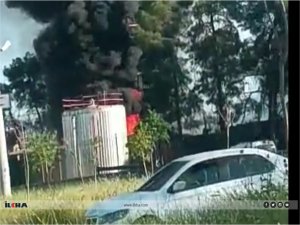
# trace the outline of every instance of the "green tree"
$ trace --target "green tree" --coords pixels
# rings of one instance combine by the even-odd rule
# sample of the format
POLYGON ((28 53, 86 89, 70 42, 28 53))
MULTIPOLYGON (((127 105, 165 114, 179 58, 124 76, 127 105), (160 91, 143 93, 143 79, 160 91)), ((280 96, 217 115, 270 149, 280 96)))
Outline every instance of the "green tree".
POLYGON ((148 114, 144 119, 143 121, 147 129, 153 140, 153 143, 156 144, 161 141, 166 142, 170 141, 169 140, 169 124, 163 119, 161 115, 160 115, 156 112, 152 110, 150 110, 149 109, 148 114))
MULTIPOLYGON (((188 18, 191 24, 188 29, 187 42, 188 47, 186 51, 192 54, 191 58, 194 64, 193 66, 199 69, 194 72, 198 74, 199 79, 197 79, 189 97, 192 106, 201 109, 203 102, 214 105, 216 109, 215 113, 219 113, 225 114, 224 106, 231 103, 233 98, 239 96, 241 92, 241 83, 245 74, 241 65, 241 61, 240 54, 243 49, 243 43, 240 38, 238 30, 234 24, 231 16, 221 2, 204 2, 200 1, 195 3, 188 18), (207 101, 203 98, 207 96, 207 101)), ((225 122, 220 115, 218 121, 220 131, 225 132, 226 130, 225 122)))
POLYGON ((29 152, 29 163, 33 171, 42 172, 43 178, 45 182, 45 177, 48 184, 50 182, 51 172, 52 167, 54 166, 55 160, 59 150, 59 144, 57 141, 57 136, 55 133, 47 132, 44 132, 40 133, 33 133, 28 136, 26 142, 26 148, 29 152))
POLYGON ((144 168, 146 175, 148 175, 146 163, 151 163, 151 168, 152 174, 154 170, 153 159, 153 153, 156 149, 158 142, 169 142, 169 132, 170 128, 168 122, 164 121, 162 117, 154 111, 150 110, 147 115, 144 119, 138 126, 134 135, 129 138, 128 145, 129 150, 132 158, 142 160, 144 168))
POLYGON ((26 109, 30 112, 34 111, 38 117, 39 123, 42 126, 42 113, 46 108, 46 95, 45 82, 43 74, 39 63, 35 55, 31 53, 27 52, 23 58, 19 58, 13 59, 12 63, 7 67, 5 67, 3 72, 4 76, 8 79, 9 83, 7 86, 7 91, 10 92, 17 103, 17 107, 21 109, 26 109))
POLYGON ((143 2, 137 16, 137 20, 139 27, 135 33, 135 38, 137 42, 142 48, 144 53, 140 61, 140 67, 145 85, 145 101, 147 102, 160 113, 164 113, 166 119, 170 122, 176 121, 178 129, 178 133, 181 134, 182 130, 181 120, 182 116, 181 104, 185 98, 185 91, 190 80, 182 67, 182 63, 177 57, 181 44, 179 40, 182 27, 182 19, 187 8, 190 2, 180 2, 155 1, 151 2, 143 2))
MULTIPOLYGON (((253 39, 248 41, 246 50, 243 55, 244 59, 243 64, 244 68, 252 72, 253 75, 259 75, 264 77, 262 89, 262 104, 267 105, 269 116, 270 132, 270 138, 275 139, 276 134, 275 130, 276 118, 278 118, 279 104, 277 97, 279 93, 280 87, 280 63, 286 51, 287 36, 286 21, 287 19, 284 11, 284 14, 280 2, 270 1, 250 1, 242 3, 237 1, 233 4, 226 4, 228 10, 233 18, 238 22, 240 27, 244 30, 249 30, 253 36, 253 39)), ((287 65, 284 65, 284 76, 284 80, 287 80, 287 65)), ((284 82, 283 92, 287 93, 287 82, 284 82)))

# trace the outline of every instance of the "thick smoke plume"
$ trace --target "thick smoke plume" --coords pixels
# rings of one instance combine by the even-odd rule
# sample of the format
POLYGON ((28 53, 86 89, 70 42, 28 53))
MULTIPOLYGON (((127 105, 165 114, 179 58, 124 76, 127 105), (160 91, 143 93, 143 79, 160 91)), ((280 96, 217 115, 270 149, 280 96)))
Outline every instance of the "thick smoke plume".
POLYGON ((65 97, 70 97, 91 92, 115 89, 121 90, 124 94, 126 105, 127 113, 138 113, 141 109, 141 105, 133 95, 132 89, 136 89, 135 83, 138 73, 138 65, 142 52, 134 43, 131 37, 130 28, 134 22, 134 18, 139 8, 138 2, 100 1, 66 1, 62 2, 58 1, 7 1, 6 6, 13 8, 18 8, 40 23, 44 23, 46 27, 34 41, 34 47, 38 58, 47 76, 47 83, 49 94, 50 105, 58 110, 61 99, 65 97), (89 89, 92 85, 95 89, 89 89))

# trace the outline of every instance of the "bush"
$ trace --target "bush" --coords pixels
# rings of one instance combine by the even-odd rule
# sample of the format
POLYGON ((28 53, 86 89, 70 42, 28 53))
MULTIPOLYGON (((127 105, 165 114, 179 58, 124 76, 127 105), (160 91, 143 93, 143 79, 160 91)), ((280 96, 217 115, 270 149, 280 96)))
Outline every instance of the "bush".
POLYGON ((55 161, 59 148, 59 144, 57 140, 57 137, 55 133, 45 132, 40 133, 36 132, 31 134, 27 137, 26 146, 30 153, 29 157, 28 155, 30 168, 33 171, 38 172, 42 172, 46 177, 48 181, 51 174, 49 172, 55 161))
POLYGON ((161 142, 169 142, 169 134, 170 126, 159 114, 154 111, 149 110, 147 116, 141 121, 137 127, 134 135, 129 138, 127 146, 129 147, 130 157, 134 160, 142 160, 145 172, 148 177, 148 172, 147 168, 146 163, 151 163, 151 172, 154 173, 154 168, 152 156, 157 144, 161 142))

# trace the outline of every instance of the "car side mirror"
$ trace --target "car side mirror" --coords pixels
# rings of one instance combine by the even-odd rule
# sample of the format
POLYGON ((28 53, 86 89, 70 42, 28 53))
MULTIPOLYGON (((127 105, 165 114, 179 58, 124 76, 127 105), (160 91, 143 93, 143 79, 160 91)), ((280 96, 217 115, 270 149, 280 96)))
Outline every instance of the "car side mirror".
POLYGON ((186 186, 186 182, 184 181, 176 181, 173 185, 172 189, 172 193, 173 193, 184 190, 186 186))

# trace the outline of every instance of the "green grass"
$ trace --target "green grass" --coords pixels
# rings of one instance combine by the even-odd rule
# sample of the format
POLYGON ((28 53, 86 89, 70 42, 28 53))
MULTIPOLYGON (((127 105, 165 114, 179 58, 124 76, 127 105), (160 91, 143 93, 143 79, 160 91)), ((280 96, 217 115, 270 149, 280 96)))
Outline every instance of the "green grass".
MULTIPOLYGON (((53 201, 58 200, 79 200, 83 202, 87 202, 97 200, 102 200, 124 192, 132 191, 143 183, 142 179, 133 178, 121 179, 116 178, 112 179, 100 180, 96 186, 94 182, 66 184, 48 188, 37 188, 30 190, 29 200, 49 200, 53 201)), ((288 224, 288 219, 287 210, 212 210, 201 214, 195 214, 191 215, 187 213, 171 216, 166 223, 173 224, 250 224, 288 224)), ((84 215, 84 210, 51 209, 47 210, 33 210, 29 208, 25 209, 0 209, 0 224, 83 224, 85 220, 84 215)), ((287 199, 288 194, 287 190, 281 187, 270 186, 266 190, 258 192, 251 192, 242 196, 234 195, 229 198, 234 198, 252 200, 283 200, 287 199)), ((26 190, 13 190, 13 196, 12 200, 16 202, 26 200, 26 190)), ((154 220, 150 219, 141 222, 145 224, 154 223, 154 220)))
MULTIPOLYGON (((51 201, 62 200, 81 201, 85 203, 87 208, 89 202, 97 200, 103 200, 119 194, 123 192, 127 192, 133 190, 142 184, 143 180, 134 178, 122 179, 114 178, 116 179, 103 179, 98 182, 97 187, 93 181, 87 182, 85 184, 79 183, 68 184, 47 188, 37 188, 30 190, 29 202, 35 200, 40 201, 45 200, 45 204, 47 204, 47 200, 51 201)), ((29 208, 25 209, 0 209, 0 224, 79 224, 84 223, 84 210, 80 210, 76 209, 72 210, 61 209, 41 210, 32 210, 29 208)), ((27 200, 26 190, 19 190, 13 191, 11 199, 16 202, 27 200)))

